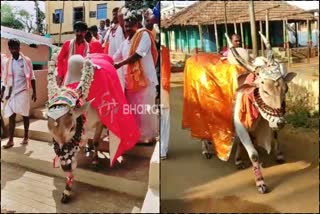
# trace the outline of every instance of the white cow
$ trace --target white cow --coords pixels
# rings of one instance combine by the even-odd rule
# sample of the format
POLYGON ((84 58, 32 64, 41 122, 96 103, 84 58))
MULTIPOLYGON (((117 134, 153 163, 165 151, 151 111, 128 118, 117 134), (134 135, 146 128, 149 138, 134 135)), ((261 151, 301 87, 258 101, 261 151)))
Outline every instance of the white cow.
MULTIPOLYGON (((250 72, 239 76, 238 81, 239 85, 237 89, 236 100, 234 108, 234 113, 233 120, 236 134, 240 140, 241 144, 238 142, 235 161, 238 167, 243 168, 244 166, 240 156, 241 147, 243 146, 247 152, 252 163, 255 175, 256 185, 260 193, 266 193, 268 190, 263 178, 260 166, 259 156, 257 151, 254 146, 253 140, 254 138, 255 143, 264 147, 270 154, 272 145, 273 138, 275 142, 275 148, 278 162, 283 162, 284 158, 279 148, 279 144, 277 138, 277 131, 285 126, 284 112, 285 114, 285 96, 288 89, 287 83, 289 83, 296 75, 296 73, 290 72, 288 73, 284 72, 284 68, 280 63, 273 59, 271 46, 268 40, 259 32, 266 46, 268 53, 267 58, 261 57, 256 58, 254 63, 252 64, 241 57, 236 48, 233 47, 229 38, 226 34, 230 50, 237 62, 248 70, 250 72), (251 129, 247 130, 240 120, 239 116, 241 101, 243 94, 254 92, 255 100, 254 106, 255 104, 259 112, 259 117, 254 123, 251 129), (246 78, 250 73, 254 73, 257 75, 257 79, 251 84, 242 84, 246 78)), ((208 158, 212 157, 212 152, 210 142, 204 141, 202 143, 202 153, 208 158)))

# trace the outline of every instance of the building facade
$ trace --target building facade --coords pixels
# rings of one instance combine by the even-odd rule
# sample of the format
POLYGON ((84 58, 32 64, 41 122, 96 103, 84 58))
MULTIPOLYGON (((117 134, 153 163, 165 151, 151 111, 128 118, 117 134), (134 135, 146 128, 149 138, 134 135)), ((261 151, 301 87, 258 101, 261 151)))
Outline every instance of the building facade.
POLYGON ((53 44, 58 44, 60 39, 60 26, 61 28, 61 44, 66 40, 73 38, 74 35, 73 30, 73 24, 77 21, 83 21, 87 23, 89 27, 93 25, 99 26, 100 20, 104 20, 108 19, 112 20, 112 10, 116 7, 122 7, 125 2, 123 1, 64 1, 64 10, 63 7, 63 1, 45 1, 46 21, 46 25, 47 33, 51 35, 53 40, 53 44))
POLYGON ((196 2, 192 1, 180 1, 182 2, 176 1, 169 1, 165 3, 167 4, 162 5, 161 8, 161 19, 167 19, 169 18, 176 13, 189 6, 194 3, 196 2))

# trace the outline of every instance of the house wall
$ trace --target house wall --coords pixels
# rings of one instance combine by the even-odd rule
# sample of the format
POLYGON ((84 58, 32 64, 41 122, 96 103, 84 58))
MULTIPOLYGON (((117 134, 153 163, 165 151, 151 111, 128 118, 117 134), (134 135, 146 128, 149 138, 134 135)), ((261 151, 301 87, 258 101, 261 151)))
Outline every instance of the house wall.
MULTIPOLYGON (((47 64, 48 61, 50 56, 50 48, 47 46, 43 45, 39 45, 35 48, 33 48, 26 44, 22 43, 21 42, 20 48, 21 52, 26 56, 27 56, 31 59, 34 64, 39 64, 39 63, 43 64, 47 64)), ((8 39, 2 38, 1 39, 1 53, 7 54, 9 57, 10 53, 10 52, 8 48, 8 39)))
MULTIPOLYGON (((168 29, 164 30, 163 29, 162 38, 165 38, 164 44, 168 46, 171 51, 179 51, 187 53, 193 52, 194 49, 201 48, 206 52, 217 52, 217 48, 216 44, 219 43, 220 51, 227 48, 226 39, 224 35, 225 31, 225 27, 224 24, 218 24, 217 28, 218 34, 218 41, 216 41, 215 36, 214 25, 202 25, 203 39, 203 48, 200 40, 199 27, 197 26, 173 26, 168 29)), ((283 21, 269 21, 269 34, 270 42, 272 47, 283 47, 284 43, 283 28, 283 21)), ((245 48, 252 49, 252 42, 250 30, 250 23, 243 23, 244 41, 242 41, 245 48)), ((299 28, 302 32, 298 32, 298 40, 300 46, 307 46, 307 31, 303 27, 305 24, 301 24, 299 28)), ((313 46, 317 46, 317 33, 315 30, 315 22, 311 22, 312 36, 313 46)), ((227 25, 228 34, 230 35, 236 32, 232 23, 227 25)), ((241 35, 240 25, 241 24, 237 23, 237 34, 241 35)), ((258 32, 260 29, 259 22, 256 22, 257 37, 259 36, 258 32)), ((259 49, 261 49, 261 45, 260 38, 258 38, 257 43, 259 49)), ((265 32, 265 22, 262 23, 263 29, 264 34, 265 32)), ((300 22, 304 23, 304 21, 300 22)))
MULTIPOLYGON (((107 18, 112 19, 112 10, 116 7, 120 7, 124 5, 124 1, 65 1, 64 16, 64 20, 62 24, 62 33, 67 32, 73 32, 73 9, 76 7, 85 7, 85 21, 89 26, 94 25, 98 26, 100 21, 96 17, 92 18, 89 17, 89 11, 97 11, 97 5, 107 3, 107 18)), ((63 9, 63 1, 45 1, 46 13, 46 23, 48 27, 48 34, 59 34, 60 28, 60 24, 53 23, 52 16, 56 9, 63 9)))

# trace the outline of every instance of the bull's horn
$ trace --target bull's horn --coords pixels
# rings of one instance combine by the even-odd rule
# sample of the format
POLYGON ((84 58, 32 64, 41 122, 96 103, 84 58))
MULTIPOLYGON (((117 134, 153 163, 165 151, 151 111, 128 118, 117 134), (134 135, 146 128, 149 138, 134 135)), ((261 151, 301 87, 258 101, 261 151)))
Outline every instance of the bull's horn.
POLYGON ((273 57, 273 53, 272 48, 269 41, 267 39, 261 32, 260 30, 259 33, 266 47, 267 51, 267 55, 268 63, 272 63, 273 57))
POLYGON ((225 35, 227 40, 228 46, 229 48, 233 47, 233 45, 228 35, 227 34, 226 32, 225 35))
POLYGON ((241 57, 237 51, 236 48, 234 48, 229 37, 228 36, 226 32, 225 35, 229 45, 229 47, 234 57, 239 64, 251 72, 255 72, 256 68, 256 67, 252 65, 241 57))

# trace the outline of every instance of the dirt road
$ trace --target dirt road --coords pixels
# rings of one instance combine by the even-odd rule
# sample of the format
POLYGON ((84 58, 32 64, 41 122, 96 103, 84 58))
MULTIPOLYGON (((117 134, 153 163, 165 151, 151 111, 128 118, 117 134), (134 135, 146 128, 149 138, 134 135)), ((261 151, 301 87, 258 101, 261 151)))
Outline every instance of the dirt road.
MULTIPOLYGON (((204 159, 201 154, 201 145, 199 140, 191 138, 189 131, 181 129, 182 104, 183 97, 182 78, 173 77, 172 84, 175 88, 171 89, 171 130, 169 152, 169 158, 161 163, 161 212, 275 212, 285 213, 310 212, 319 212, 319 138, 318 132, 308 130, 287 128, 279 133, 280 140, 283 144, 283 151, 286 157, 286 163, 281 165, 276 164, 274 156, 268 156, 263 150, 259 151, 264 165, 263 174, 271 192, 265 195, 259 194, 255 186, 253 171, 251 167, 244 170, 237 170, 233 162, 234 154, 229 162, 224 162, 215 157, 209 160, 204 159)), ((249 162, 247 158, 247 164, 249 167, 249 162)))

